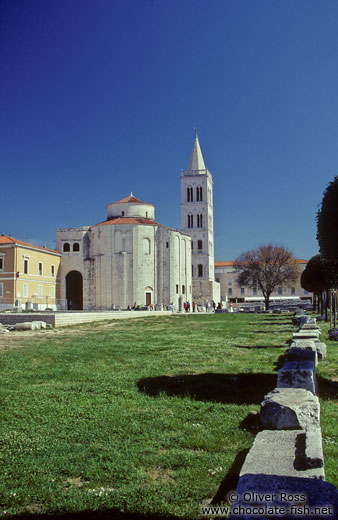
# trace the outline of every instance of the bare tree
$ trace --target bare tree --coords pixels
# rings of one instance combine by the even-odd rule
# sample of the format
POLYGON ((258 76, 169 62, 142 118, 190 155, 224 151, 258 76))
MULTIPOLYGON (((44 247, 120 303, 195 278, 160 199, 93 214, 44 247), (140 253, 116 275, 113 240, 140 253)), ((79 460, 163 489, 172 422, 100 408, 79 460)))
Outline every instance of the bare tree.
POLYGON ((281 245, 275 245, 269 244, 260 246, 256 249, 242 253, 235 261, 235 270, 238 274, 237 281, 238 285, 250 288, 259 287, 264 297, 266 310, 269 310, 269 303, 271 294, 277 286, 290 285, 296 281, 300 273, 296 260, 288 249, 281 245))

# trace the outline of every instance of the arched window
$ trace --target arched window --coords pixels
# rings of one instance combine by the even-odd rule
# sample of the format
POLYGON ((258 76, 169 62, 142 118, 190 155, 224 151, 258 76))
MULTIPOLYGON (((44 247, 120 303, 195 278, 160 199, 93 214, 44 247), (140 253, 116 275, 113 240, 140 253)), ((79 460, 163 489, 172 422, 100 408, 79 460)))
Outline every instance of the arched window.
POLYGON ((63 248, 63 252, 70 252, 70 244, 68 243, 64 243, 63 248))
POLYGON ((78 242, 75 242, 73 245, 73 252, 79 252, 80 250, 80 246, 78 242))
POLYGON ((202 240, 198 240, 198 249, 200 250, 204 249, 203 248, 202 240))
POLYGON ((196 200, 198 201, 202 201, 202 187, 198 186, 196 188, 196 200))
POLYGON ((198 214, 197 217, 197 227, 201 227, 199 228, 203 227, 202 218, 202 214, 198 214))
POLYGON ((192 187, 188 187, 187 190, 187 202, 192 202, 193 200, 193 189, 192 187))
POLYGON ((144 238, 143 241, 143 252, 146 254, 150 254, 151 250, 151 243, 149 239, 148 238, 144 238))
POLYGON ((194 215, 190 214, 188 216, 188 228, 193 228, 193 216, 194 215))
POLYGON ((193 247, 194 243, 195 242, 191 241, 191 248, 193 251, 193 247))
POLYGON ((198 277, 202 277, 203 275, 203 266, 204 265, 200 264, 198 266, 198 277))
POLYGON ((192 275, 193 277, 195 273, 194 266, 195 265, 192 265, 192 275))

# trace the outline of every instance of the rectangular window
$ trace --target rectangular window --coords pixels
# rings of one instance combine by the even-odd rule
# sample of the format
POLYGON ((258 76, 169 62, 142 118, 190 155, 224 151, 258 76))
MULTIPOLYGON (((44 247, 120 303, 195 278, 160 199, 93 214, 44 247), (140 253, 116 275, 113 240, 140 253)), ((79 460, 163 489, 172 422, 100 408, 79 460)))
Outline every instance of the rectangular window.
POLYGON ((232 278, 229 278, 228 281, 228 286, 232 286, 232 278))
POLYGON ((228 295, 231 296, 232 296, 232 288, 228 288, 228 295))
POLYGON ((182 285, 182 294, 185 294, 185 285, 182 285))
POLYGON ((51 276, 54 277, 55 277, 55 266, 53 265, 51 265, 51 276))
POLYGON ((176 286, 176 293, 177 295, 179 291, 179 287, 177 284, 176 286))
POLYGON ((203 227, 202 219, 203 215, 202 214, 198 214, 197 217, 197 227, 201 227, 199 228, 203 227))
POLYGON ((241 295, 244 295, 245 293, 245 288, 243 287, 241 287, 240 291, 241 295))
POLYGON ((26 258, 24 261, 24 274, 28 274, 28 261, 26 258))
POLYGON ((40 284, 38 287, 38 298, 42 298, 42 287, 40 284))
POLYGON ((42 276, 42 264, 40 261, 39 264, 38 271, 40 276, 42 276))
POLYGON ((169 242, 166 242, 166 248, 169 248, 169 242))
POLYGON ((53 298, 54 300, 55 296, 55 288, 53 285, 51 288, 51 298, 53 298))
POLYGON ((28 298, 28 286, 27 284, 23 284, 23 296, 24 298, 28 298))
POLYGON ((294 287, 292 288, 291 289, 291 295, 295 295, 296 293, 296 291, 294 287))
POLYGON ((0 297, 3 297, 3 283, 0 283, 0 297))
POLYGON ((257 288, 253 288, 253 296, 257 296, 257 288))
POLYGON ((278 287, 278 295, 282 295, 283 293, 283 288, 282 287, 278 287))
POLYGON ((190 214, 188 216, 188 228, 193 228, 193 216, 194 215, 190 214))
POLYGON ((0 258, 0 272, 3 272, 4 259, 2 258, 0 258))

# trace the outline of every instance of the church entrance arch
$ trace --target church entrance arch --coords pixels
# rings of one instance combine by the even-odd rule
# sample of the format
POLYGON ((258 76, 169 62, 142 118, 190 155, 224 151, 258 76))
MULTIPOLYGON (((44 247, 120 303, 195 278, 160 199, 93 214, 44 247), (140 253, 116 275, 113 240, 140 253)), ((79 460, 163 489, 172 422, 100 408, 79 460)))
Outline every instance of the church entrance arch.
POLYGON ((83 310, 83 279, 82 274, 78 271, 73 270, 69 272, 66 277, 66 288, 67 310, 83 310))

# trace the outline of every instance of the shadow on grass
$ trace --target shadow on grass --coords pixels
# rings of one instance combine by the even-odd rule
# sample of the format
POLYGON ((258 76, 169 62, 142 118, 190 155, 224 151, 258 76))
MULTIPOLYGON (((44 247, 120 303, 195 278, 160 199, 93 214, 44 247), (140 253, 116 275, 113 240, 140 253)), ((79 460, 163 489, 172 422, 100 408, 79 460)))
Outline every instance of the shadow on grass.
POLYGON ((185 517, 170 516, 172 515, 167 516, 154 513, 155 514, 146 514, 127 512, 122 512, 115 508, 102 511, 87 511, 72 513, 38 514, 28 514, 12 516, 8 516, 7 519, 24 520, 147 520, 185 520, 185 517))
POLYGON ((238 348, 249 349, 258 349, 281 348, 286 348, 286 347, 285 343, 284 345, 233 345, 232 347, 238 348))
POLYGON ((207 401, 211 401, 223 403, 248 404, 260 404, 266 394, 276 386, 276 374, 254 373, 226 374, 212 373, 206 373, 196 375, 186 374, 175 376, 162 376, 140 379, 137 383, 138 389, 142 392, 152 397, 156 397, 164 393, 169 396, 186 397, 188 396, 196 400, 207 401))
POLYGON ((223 502, 227 502, 227 494, 231 491, 236 490, 239 478, 239 474, 242 467, 244 463, 245 458, 249 451, 249 449, 244 449, 239 452, 236 457, 231 467, 225 477, 221 483, 219 488, 217 492, 212 500, 210 505, 215 505, 219 504, 223 502))
POLYGON ((256 330, 252 331, 253 333, 260 334, 277 334, 287 332, 289 333, 294 331, 294 329, 290 327, 291 328, 286 329, 272 330, 256 330))
POLYGON ((329 379, 326 379, 318 375, 317 374, 318 392, 318 396, 323 399, 326 400, 334 399, 338 399, 338 381, 333 381, 329 379))

